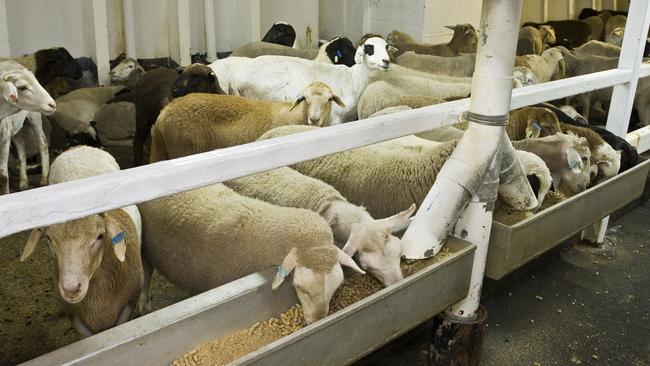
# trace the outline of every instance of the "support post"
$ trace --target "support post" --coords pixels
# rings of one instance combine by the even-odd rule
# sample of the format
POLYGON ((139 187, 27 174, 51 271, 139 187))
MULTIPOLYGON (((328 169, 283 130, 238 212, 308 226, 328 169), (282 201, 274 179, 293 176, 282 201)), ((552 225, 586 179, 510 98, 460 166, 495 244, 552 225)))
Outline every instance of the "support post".
POLYGON ((95 62, 97 66, 98 80, 99 85, 110 85, 110 79, 109 75, 110 69, 108 34, 107 15, 106 0, 93 0, 93 14, 95 37, 95 62))
POLYGON ((575 9, 575 0, 568 0, 568 19, 574 19, 576 18, 575 9))
POLYGON ((496 145, 484 145, 481 154, 490 156, 489 163, 471 200, 455 225, 455 235, 476 244, 477 248, 475 253, 469 292, 467 297, 451 307, 438 317, 441 321, 434 321, 434 330, 429 360, 431 365, 478 365, 480 361, 481 338, 486 317, 484 311, 479 315, 481 291, 487 257, 494 205, 498 192, 501 158, 501 151, 508 151, 509 140, 503 139, 504 129, 509 114, 512 83, 512 74, 522 7, 522 0, 484 0, 482 8, 481 23, 475 70, 471 96, 469 116, 470 126, 466 134, 475 126, 480 126, 485 140, 492 139, 491 133, 496 135, 496 145))
POLYGON ((123 20, 123 27, 126 57, 137 59, 136 43, 135 34, 134 11, 134 5, 133 0, 123 0, 122 6, 123 20))
POLYGON ((262 39, 261 30, 261 5, 260 0, 250 0, 251 2, 251 41, 259 41, 262 39))
POLYGON ((217 59, 216 40, 215 12, 214 9, 214 0, 204 0, 204 12, 205 28, 206 50, 207 55, 206 57, 207 61, 211 62, 217 59))
POLYGON ((10 46, 8 25, 7 21, 6 0, 0 0, 0 57, 8 57, 12 56, 10 46))
POLYGON ((549 0, 543 0, 543 22, 547 22, 549 19, 549 0))
POLYGON ((180 62, 180 66, 187 66, 191 64, 191 36, 190 21, 189 0, 178 0, 178 18, 179 40, 180 62))

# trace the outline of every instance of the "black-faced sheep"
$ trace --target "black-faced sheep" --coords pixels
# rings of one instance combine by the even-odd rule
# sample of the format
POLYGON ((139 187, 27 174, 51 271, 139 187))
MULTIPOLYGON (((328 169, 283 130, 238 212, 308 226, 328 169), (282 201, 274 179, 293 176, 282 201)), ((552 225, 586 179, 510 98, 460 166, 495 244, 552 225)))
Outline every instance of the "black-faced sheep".
POLYGON ((262 39, 263 42, 271 43, 290 47, 294 47, 296 43, 296 33, 293 27, 289 24, 285 22, 279 21, 272 24, 272 26, 262 39))

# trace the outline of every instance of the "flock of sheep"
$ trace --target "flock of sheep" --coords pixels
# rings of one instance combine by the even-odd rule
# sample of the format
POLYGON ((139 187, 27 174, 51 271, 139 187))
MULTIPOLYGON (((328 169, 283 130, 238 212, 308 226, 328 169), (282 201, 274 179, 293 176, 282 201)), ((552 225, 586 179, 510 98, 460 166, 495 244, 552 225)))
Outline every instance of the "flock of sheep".
MULTIPOLYGON (((296 35, 288 24, 276 23, 262 42, 253 42, 208 65, 194 64, 178 71, 162 68, 146 71, 144 65, 129 57, 116 64, 110 74, 114 87, 79 87, 53 100, 49 95, 82 83, 89 74, 62 48, 39 51, 19 59, 0 62, 0 127, 0 182, 4 193, 9 193, 8 161, 12 144, 19 162, 20 189, 27 189, 26 158, 41 155, 42 184, 53 184, 120 170, 114 158, 98 146, 133 145, 134 163, 140 165, 204 152, 467 97, 470 93, 478 36, 472 24, 456 24, 451 42, 440 45, 421 44, 403 32, 393 31, 386 37, 369 33, 355 44, 342 36, 323 43, 318 50, 292 48, 296 35), (49 165, 49 153, 41 113, 51 119, 51 125, 63 130, 69 143, 87 145, 69 147, 49 165)), ((327 315, 330 299, 343 280, 343 266, 376 276, 386 287, 401 280, 400 260, 403 242, 393 234, 406 228, 417 204, 421 203, 468 124, 461 119, 456 125, 324 157, 88 217, 32 230, 20 260, 25 260, 44 237, 58 262, 55 280, 75 328, 86 337, 151 310, 148 284, 154 267, 176 286, 195 294, 272 266, 279 266, 272 287, 279 287, 290 273, 308 324, 327 315)), ((553 104, 544 104, 512 111, 507 132, 541 205, 551 189, 570 197, 635 165, 636 150, 620 138, 586 122, 594 111, 606 109, 612 90, 599 90, 553 104)), ((522 26, 512 84, 519 87, 616 67, 625 16, 601 12, 586 18, 522 26)), ((635 103, 642 124, 650 123, 647 99, 650 85, 640 80, 635 103)), ((499 197, 506 207, 511 197, 499 197)))

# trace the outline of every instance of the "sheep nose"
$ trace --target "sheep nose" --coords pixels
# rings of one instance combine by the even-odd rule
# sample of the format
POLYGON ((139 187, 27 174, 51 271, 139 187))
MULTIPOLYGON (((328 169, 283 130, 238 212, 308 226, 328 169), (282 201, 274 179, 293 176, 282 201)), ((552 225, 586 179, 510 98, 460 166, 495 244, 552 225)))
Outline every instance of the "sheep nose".
POLYGON ((67 284, 63 285, 63 289, 66 295, 71 298, 75 297, 80 292, 81 288, 81 283, 76 283, 78 284, 74 285, 67 284))
POLYGON ((383 65, 388 66, 390 64, 390 60, 386 59, 384 59, 382 60, 383 64, 383 65))
POLYGON ((318 117, 309 117, 310 124, 313 125, 318 123, 319 119, 318 117))

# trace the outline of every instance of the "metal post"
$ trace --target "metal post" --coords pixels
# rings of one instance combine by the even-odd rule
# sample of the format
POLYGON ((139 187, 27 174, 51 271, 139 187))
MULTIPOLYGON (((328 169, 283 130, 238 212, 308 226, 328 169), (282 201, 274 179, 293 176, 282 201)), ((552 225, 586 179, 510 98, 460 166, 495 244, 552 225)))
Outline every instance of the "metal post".
MULTIPOLYGON (((482 10, 481 23, 475 70, 472 89, 469 115, 470 125, 481 124, 499 137, 488 168, 483 176, 480 184, 470 202, 455 226, 455 235, 476 244, 477 248, 475 254, 468 296, 445 311, 434 324, 436 327, 429 360, 433 365, 478 365, 480 360, 480 347, 483 327, 486 317, 484 310, 479 318, 480 299, 492 222, 492 216, 498 189, 501 158, 500 146, 509 143, 502 139, 509 112, 512 85, 511 81, 523 0, 484 0, 482 10)), ((488 154, 488 150, 484 150, 481 154, 488 154)))
POLYGON ((547 22, 549 19, 549 0, 543 0, 543 22, 547 22))
POLYGON ((8 25, 7 21, 6 0, 0 0, 0 56, 5 57, 10 57, 11 55, 9 35, 8 25))
POLYGON ((123 6, 122 12, 123 14, 123 24, 125 48, 126 57, 137 59, 136 46, 135 32, 134 11, 134 5, 133 0, 123 0, 122 6, 123 6))
POLYGON ((98 78, 99 85, 110 85, 110 78, 109 76, 110 68, 108 34, 107 15, 106 0, 93 0, 93 14, 95 37, 95 62, 97 66, 98 78))
POLYGON ((189 0, 178 0, 178 18, 179 40, 180 62, 180 66, 186 66, 191 64, 191 34, 190 21, 189 0))
POLYGON ((205 29, 206 49, 207 55, 206 59, 210 62, 214 61, 217 57, 216 42, 216 30, 215 21, 214 0, 204 0, 204 9, 205 29))
POLYGON ((575 11, 575 0, 568 0, 568 19, 575 19, 576 16, 575 11))
POLYGON ((258 41, 262 39, 261 30, 261 5, 260 0, 250 0, 251 2, 251 41, 258 41))

